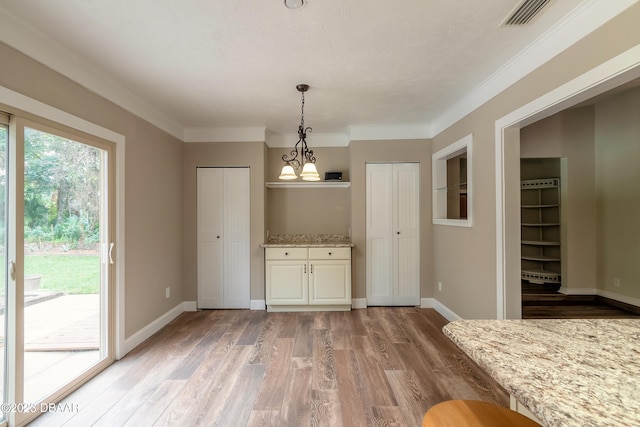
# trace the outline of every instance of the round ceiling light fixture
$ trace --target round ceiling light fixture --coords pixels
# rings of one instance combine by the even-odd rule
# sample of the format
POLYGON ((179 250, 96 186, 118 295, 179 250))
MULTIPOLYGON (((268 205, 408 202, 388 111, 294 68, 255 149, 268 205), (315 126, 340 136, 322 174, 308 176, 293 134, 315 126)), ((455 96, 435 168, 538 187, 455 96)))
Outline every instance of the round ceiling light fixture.
POLYGON ((297 9, 301 8, 306 4, 305 0, 284 0, 284 3, 287 8, 292 9, 297 9))

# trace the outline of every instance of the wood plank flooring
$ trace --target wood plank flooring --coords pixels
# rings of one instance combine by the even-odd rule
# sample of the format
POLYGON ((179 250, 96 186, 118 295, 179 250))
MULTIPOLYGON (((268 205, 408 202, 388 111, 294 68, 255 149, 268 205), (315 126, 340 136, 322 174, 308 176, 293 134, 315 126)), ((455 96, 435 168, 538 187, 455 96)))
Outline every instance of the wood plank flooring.
POLYGON ((448 322, 432 309, 379 307, 345 312, 290 313, 236 310, 210 310, 184 313, 144 343, 61 402, 78 406, 79 412, 49 412, 34 420, 32 426, 281 426, 419 426, 425 412, 435 404, 447 399, 477 399, 508 406, 508 394, 442 334, 441 328, 448 322))
POLYGON ((578 318, 640 318, 639 308, 595 295, 566 295, 558 292, 559 285, 552 286, 522 283, 522 319, 538 319, 553 318, 557 319, 578 318))

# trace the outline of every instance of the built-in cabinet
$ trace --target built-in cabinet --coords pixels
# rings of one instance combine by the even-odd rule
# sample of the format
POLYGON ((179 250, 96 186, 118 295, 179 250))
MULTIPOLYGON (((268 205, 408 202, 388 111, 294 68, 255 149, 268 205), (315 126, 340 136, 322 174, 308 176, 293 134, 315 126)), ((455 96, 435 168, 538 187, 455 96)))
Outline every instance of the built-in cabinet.
POLYGON ((546 178, 521 181, 521 274, 522 280, 537 284, 561 284, 561 260, 560 205, 560 178, 546 178))
POLYGON ((266 247, 265 252, 266 292, 267 311, 344 310, 351 310, 351 247, 316 248, 312 247, 296 247, 290 248, 266 247))
POLYGON ((250 168, 220 168, 216 167, 206 168, 197 168, 197 305, 199 309, 250 308, 250 168))
POLYGON ((420 305, 420 267, 419 208, 420 204, 419 189, 419 163, 414 163, 366 164, 366 261, 367 305, 420 305))

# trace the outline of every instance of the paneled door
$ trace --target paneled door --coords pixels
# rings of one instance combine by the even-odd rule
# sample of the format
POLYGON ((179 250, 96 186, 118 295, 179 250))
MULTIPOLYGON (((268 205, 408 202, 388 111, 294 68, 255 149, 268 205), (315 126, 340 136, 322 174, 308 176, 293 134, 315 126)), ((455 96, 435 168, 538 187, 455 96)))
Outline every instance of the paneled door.
POLYGON ((420 250, 419 227, 419 164, 415 163, 366 164, 366 263, 367 305, 404 306, 420 305, 420 250))
POLYGON ((197 172, 197 252, 198 308, 205 309, 236 308, 250 308, 250 168, 240 168, 198 167, 197 172))

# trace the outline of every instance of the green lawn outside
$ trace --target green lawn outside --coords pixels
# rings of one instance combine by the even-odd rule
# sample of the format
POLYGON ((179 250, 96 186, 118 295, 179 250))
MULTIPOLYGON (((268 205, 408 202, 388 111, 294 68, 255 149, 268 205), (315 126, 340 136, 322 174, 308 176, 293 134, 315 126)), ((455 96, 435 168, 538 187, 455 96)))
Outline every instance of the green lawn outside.
POLYGON ((94 294, 99 292, 100 276, 100 260, 99 255, 29 255, 25 257, 25 276, 37 274, 42 276, 40 289, 45 290, 60 291, 70 294, 94 294))

